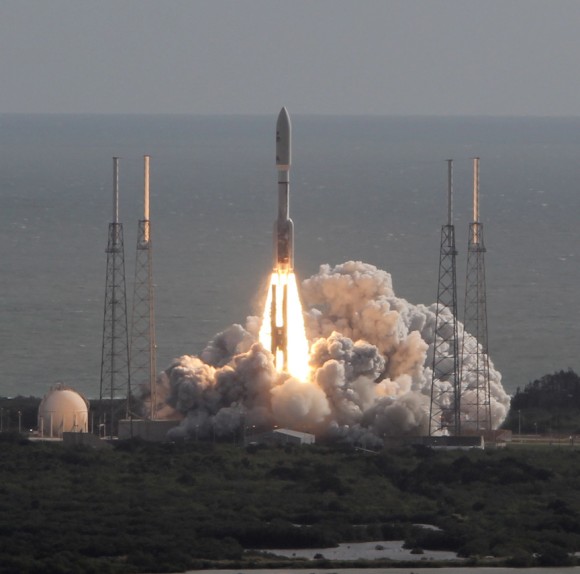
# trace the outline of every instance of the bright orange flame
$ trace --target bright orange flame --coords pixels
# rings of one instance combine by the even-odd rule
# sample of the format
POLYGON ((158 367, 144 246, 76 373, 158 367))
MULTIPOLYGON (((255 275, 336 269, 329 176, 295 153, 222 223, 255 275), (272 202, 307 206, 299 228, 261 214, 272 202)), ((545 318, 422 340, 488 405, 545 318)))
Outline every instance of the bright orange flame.
POLYGON ((305 331, 302 308, 298 292, 295 274, 291 271, 277 270, 272 273, 262 319, 262 323, 259 335, 259 339, 263 346, 268 349, 274 354, 277 371, 285 370, 298 379, 303 381, 307 380, 310 370, 308 364, 309 346, 305 331), (279 345, 274 345, 273 328, 280 334, 285 333, 285 340, 281 339, 279 345), (275 308, 271 305, 275 296, 275 308), (284 300, 286 304, 286 310, 284 310, 284 300), (274 313, 275 321, 271 320, 274 313))

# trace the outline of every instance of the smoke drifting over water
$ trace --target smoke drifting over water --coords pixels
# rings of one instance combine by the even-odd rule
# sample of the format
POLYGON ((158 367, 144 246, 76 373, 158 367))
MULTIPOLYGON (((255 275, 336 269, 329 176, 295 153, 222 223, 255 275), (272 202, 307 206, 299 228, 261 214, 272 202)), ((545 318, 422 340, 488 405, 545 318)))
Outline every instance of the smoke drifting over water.
MULTIPOLYGON (((318 273, 303 282, 301 292, 304 306, 307 335, 311 345, 310 360, 311 372, 308 380, 301 381, 276 371, 271 353, 258 342, 260 317, 248 317, 245 328, 236 324, 215 336, 199 357, 185 355, 176 359, 158 378, 158 416, 182 419, 181 425, 172 431, 172 438, 191 436, 206 437, 227 437, 243 429, 263 429, 279 426, 312 432, 320 436, 368 444, 380 444, 384 436, 419 435, 428 433, 432 358, 435 323, 435 306, 414 305, 395 295, 390 274, 369 264, 350 261, 334 267, 322 265, 318 273)), ((493 426, 497 427, 505 418, 509 405, 509 397, 503 388, 500 375, 490 362, 491 408, 493 426)), ((460 341, 463 334, 463 327, 459 324, 460 341)))

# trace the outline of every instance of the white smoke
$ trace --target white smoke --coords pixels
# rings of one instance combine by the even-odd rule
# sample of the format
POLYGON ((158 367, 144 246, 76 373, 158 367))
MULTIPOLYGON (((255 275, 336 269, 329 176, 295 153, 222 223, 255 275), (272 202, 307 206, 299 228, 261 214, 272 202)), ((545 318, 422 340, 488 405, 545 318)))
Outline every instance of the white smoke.
MULTIPOLYGON (((184 419, 171 436, 232 437, 251 430, 282 426, 373 446, 381 443, 383 436, 427 435, 429 426, 429 413, 436 306, 413 305, 395 296, 390 275, 369 264, 351 261, 334 267, 323 265, 317 274, 303 282, 302 289, 307 334, 311 343, 310 364, 312 371, 308 381, 299 381, 275 370, 272 354, 257 342, 260 318, 248 317, 246 328, 235 324, 217 335, 201 353, 201 357, 183 356, 175 360, 158 378, 158 415, 184 419)), ((501 376, 490 362, 491 414, 494 429, 505 419, 509 405, 509 397, 502 387, 501 376)), ((474 402, 467 397, 462 403, 463 415, 469 417, 469 404, 474 402)), ((475 339, 466 333, 466 345, 477 345, 475 339)), ((463 336, 463 326, 459 323, 460 341, 463 336)))

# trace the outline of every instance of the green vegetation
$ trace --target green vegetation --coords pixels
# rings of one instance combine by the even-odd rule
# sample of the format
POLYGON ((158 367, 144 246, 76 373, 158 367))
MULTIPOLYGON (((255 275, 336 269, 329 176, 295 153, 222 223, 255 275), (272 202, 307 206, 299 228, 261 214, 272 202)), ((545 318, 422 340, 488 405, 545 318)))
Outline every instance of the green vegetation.
MULTIPOLYGON (((282 567, 413 566, 389 561, 343 562, 289 560, 243 550, 255 548, 329 547, 341 542, 390 539, 404 541, 420 561, 424 550, 452 550, 474 565, 491 556, 510 566, 560 566, 574 563, 571 553, 580 551, 580 441, 559 449, 540 444, 487 451, 434 451, 423 448, 402 448, 371 455, 345 447, 287 448, 200 443, 148 444, 137 440, 117 443, 113 450, 94 450, 26 440, 15 431, 34 428, 39 400, 31 396, 0 400, 0 572, 10 574, 170 572, 203 567, 282 567), (433 524, 441 530, 419 528, 415 524, 433 524)), ((543 376, 516 393, 505 427, 524 434, 580 434, 580 377, 570 370, 543 376)))
MULTIPOLYGON (((420 549, 450 549, 474 562, 487 555, 503 557, 512 565, 561 565, 570 563, 569 553, 580 550, 580 450, 542 447, 484 451, 436 451, 408 448, 371 455, 352 450, 322 447, 284 448, 195 443, 157 445, 134 441, 119 443, 114 450, 71 449, 55 443, 28 442, 15 434, 0 433, 0 569, 3 573, 164 572, 212 566, 235 567, 294 564, 243 552, 243 548, 328 547, 342 541, 401 539, 421 557, 420 549), (437 525, 441 531, 413 527, 417 522, 437 525)), ((320 561, 307 567, 338 565, 320 561)))
POLYGON ((512 400, 510 412, 503 427, 511 430, 515 433, 544 435, 548 434, 569 435, 580 434, 580 377, 572 370, 565 371, 561 371, 542 377, 529 383, 523 390, 518 389, 512 400))

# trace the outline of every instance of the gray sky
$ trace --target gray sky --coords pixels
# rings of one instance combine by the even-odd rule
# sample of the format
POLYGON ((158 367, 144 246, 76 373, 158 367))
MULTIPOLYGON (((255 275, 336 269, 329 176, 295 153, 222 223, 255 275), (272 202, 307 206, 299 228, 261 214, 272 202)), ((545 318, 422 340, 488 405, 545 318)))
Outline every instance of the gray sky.
POLYGON ((0 112, 273 114, 284 104, 294 113, 420 115, 580 115, 580 0, 107 0, 0 0, 0 112))

